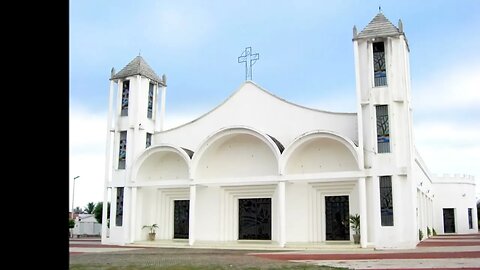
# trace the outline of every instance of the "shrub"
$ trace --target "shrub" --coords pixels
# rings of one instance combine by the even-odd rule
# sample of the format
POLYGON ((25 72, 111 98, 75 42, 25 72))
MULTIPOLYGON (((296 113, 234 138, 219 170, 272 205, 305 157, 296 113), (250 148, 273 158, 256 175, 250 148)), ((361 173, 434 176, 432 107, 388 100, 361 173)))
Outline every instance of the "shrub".
POLYGON ((423 234, 422 230, 419 229, 419 240, 420 242, 423 238, 423 234))
POLYGON ((437 236, 437 234, 434 228, 433 229, 433 236, 437 236))
POLYGON ((431 231, 429 227, 427 225, 427 237, 430 237, 431 233, 431 231))

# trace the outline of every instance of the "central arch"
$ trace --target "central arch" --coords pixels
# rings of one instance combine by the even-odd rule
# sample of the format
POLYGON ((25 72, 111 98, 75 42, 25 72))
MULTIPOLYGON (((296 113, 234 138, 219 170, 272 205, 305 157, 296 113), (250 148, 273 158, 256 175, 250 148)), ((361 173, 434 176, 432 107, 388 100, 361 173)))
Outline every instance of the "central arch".
POLYGON ((249 127, 241 126, 234 126, 221 129, 210 136, 203 142, 195 153, 192 160, 192 173, 194 178, 204 179, 221 178, 234 178, 273 175, 279 175, 279 165, 280 150, 278 144, 269 136, 249 127))
POLYGON ((359 170, 358 161, 358 157, 355 145, 349 139, 334 133, 327 131, 312 131, 299 137, 290 145, 287 148, 283 154, 284 157, 282 167, 284 174, 299 174, 344 171, 354 171, 359 170))
POLYGON ((165 180, 188 179, 190 178, 190 159, 187 152, 183 149, 172 145, 162 144, 161 145, 149 147, 136 161, 132 173, 134 181, 146 181, 165 180))

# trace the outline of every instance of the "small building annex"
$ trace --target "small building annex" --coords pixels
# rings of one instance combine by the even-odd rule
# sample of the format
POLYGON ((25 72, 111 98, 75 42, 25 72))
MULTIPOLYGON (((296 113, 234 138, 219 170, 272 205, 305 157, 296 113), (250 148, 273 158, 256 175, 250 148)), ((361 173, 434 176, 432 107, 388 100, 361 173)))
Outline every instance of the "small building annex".
POLYGON ((353 244, 353 232, 349 225, 349 215, 360 214, 360 246, 382 248, 413 248, 419 241, 419 233, 435 229, 437 233, 468 233, 477 231, 477 218, 474 178, 467 176, 437 177, 430 173, 415 147, 413 136, 409 58, 409 48, 401 20, 396 27, 381 12, 361 31, 353 30, 357 108, 357 113, 336 113, 297 105, 275 96, 252 81, 246 81, 224 102, 193 121, 168 130, 163 129, 167 81, 165 76, 159 77, 140 55, 117 73, 112 69, 110 88, 102 242, 106 244, 124 244, 146 241, 148 231, 141 229, 145 225, 158 224, 155 240, 158 245, 176 244, 207 246, 223 245, 236 246, 248 243, 263 246, 295 247, 306 246, 313 247, 339 241, 353 244), (107 237, 106 206, 110 196, 112 204, 109 233, 107 237))

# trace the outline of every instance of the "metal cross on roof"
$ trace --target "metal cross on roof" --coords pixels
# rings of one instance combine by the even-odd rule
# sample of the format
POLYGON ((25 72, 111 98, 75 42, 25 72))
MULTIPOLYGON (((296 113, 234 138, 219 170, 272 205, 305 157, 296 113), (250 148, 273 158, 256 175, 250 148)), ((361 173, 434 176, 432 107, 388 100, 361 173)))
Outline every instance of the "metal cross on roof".
POLYGON ((238 58, 238 63, 245 63, 245 80, 252 80, 252 67, 259 58, 259 54, 257 53, 252 54, 252 50, 251 47, 246 47, 246 48, 238 58))

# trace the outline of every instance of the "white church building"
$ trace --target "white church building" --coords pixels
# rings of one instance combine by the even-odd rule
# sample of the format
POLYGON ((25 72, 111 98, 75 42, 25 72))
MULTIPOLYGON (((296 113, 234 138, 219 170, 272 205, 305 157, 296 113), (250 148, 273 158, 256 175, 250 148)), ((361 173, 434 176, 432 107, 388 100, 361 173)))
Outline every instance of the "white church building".
POLYGON ((224 102, 193 121, 164 131, 167 76, 159 77, 140 55, 135 58, 117 73, 113 68, 110 80, 102 238, 102 244, 129 244, 147 241, 148 230, 141 228, 145 225, 157 224, 155 245, 225 246, 238 247, 246 244, 261 247, 318 247, 332 243, 355 245, 349 221, 349 215, 360 214, 360 247, 391 248, 414 248, 419 241, 420 231, 426 238, 427 232, 434 229, 437 233, 477 233, 477 216, 474 179, 470 176, 457 175, 441 177, 431 174, 415 147, 412 114, 409 49, 401 20, 396 27, 381 12, 361 31, 353 30, 357 108, 357 113, 331 112, 292 103, 274 95, 252 81, 245 81, 224 102), (111 202, 111 214, 107 218, 106 203, 111 202))

